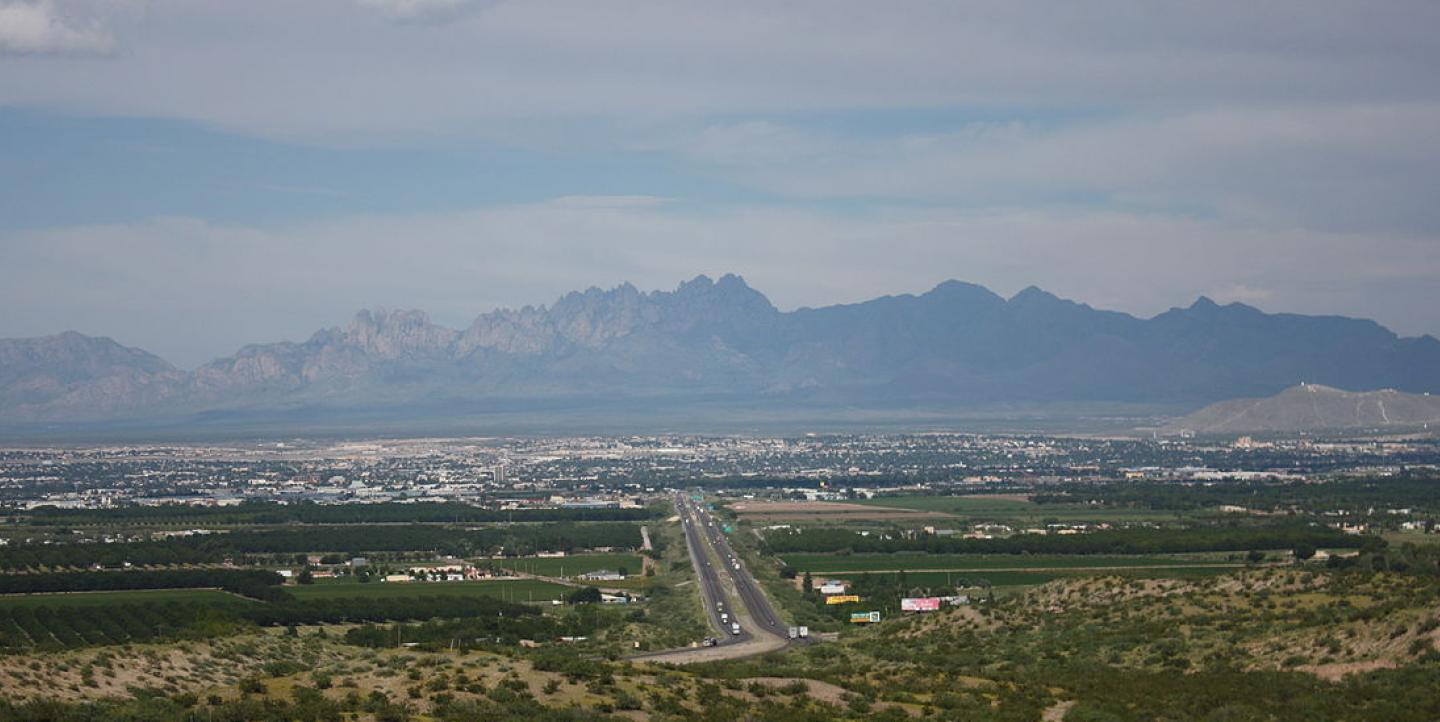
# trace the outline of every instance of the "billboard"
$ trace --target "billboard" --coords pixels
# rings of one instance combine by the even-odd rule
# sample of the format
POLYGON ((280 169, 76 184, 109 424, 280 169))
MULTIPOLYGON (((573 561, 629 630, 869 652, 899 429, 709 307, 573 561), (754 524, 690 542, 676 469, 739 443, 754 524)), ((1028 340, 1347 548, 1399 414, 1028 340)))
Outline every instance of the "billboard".
POLYGON ((880 611, 872 611, 870 612, 858 612, 850 614, 850 622, 855 624, 878 623, 881 619, 880 611))
POLYGON ((832 605, 846 603, 857 603, 860 601, 860 597, 855 595, 836 595, 832 596, 826 597, 825 602, 828 605, 832 605))
POLYGON ((908 612, 924 612, 937 611, 940 607, 940 597, 925 597, 921 598, 901 598, 901 610, 908 612))

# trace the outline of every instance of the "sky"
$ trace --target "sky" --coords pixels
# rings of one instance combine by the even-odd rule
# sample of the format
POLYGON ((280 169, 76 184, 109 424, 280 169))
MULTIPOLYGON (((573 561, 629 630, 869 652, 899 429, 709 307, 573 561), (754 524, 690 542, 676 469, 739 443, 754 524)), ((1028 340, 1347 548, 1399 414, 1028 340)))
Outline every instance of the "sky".
POLYGON ((664 290, 698 274, 739 273, 783 310, 923 291, 951 277, 1010 295, 1032 284, 1094 306, 1148 316, 1205 296, 1275 311, 1372 317, 1403 335, 1440 334, 1440 2, 1294 0, 1186 3, 1097 0, 1090 2, 599 2, 587 0, 0 0, 0 305, 0 338, 79 331, 147 349, 187 369, 253 342, 303 339, 366 308, 420 308, 455 328, 494 308, 547 304, 566 291, 628 282, 664 290))

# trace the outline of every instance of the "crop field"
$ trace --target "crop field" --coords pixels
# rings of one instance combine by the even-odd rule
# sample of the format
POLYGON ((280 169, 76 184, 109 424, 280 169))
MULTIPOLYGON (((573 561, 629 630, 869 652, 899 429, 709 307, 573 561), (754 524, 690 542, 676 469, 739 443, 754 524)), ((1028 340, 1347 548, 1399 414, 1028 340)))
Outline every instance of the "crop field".
MULTIPOLYGON (((932 589, 938 592, 962 585, 975 586, 981 579, 996 587, 1026 586, 1042 584, 1065 575, 1056 573, 1002 571, 1004 572, 907 572, 905 576, 907 582, 918 591, 932 589)), ((865 573, 841 573, 836 575, 825 575, 826 579, 837 579, 850 581, 862 576, 865 573)))
POLYGON ((832 521, 836 522, 874 520, 919 520, 944 518, 945 514, 935 511, 856 503, 836 502, 780 501, 740 501, 729 504, 728 508, 742 518, 767 521, 832 521))
POLYGON ((539 576, 560 577, 572 577, 589 572, 601 570, 623 571, 629 575, 638 575, 642 573, 643 561, 639 555, 617 553, 598 553, 573 555, 557 558, 544 558, 528 557, 499 560, 497 566, 539 576))
POLYGON ((1038 507, 1025 496, 1017 494, 996 495, 951 496, 929 495, 898 496, 859 500, 853 503, 869 506, 883 507, 935 512, 956 515, 965 515, 975 513, 1010 513, 1030 511, 1038 507))
MULTIPOLYGON (((907 572, 905 576, 907 583, 917 591, 922 592, 928 589, 938 593, 944 592, 962 585, 973 588, 982 580, 996 589, 997 593, 1005 589, 1011 590, 1043 584, 1061 578, 1100 576, 1120 576, 1128 578, 1152 578, 1193 579, 1214 576, 1235 570, 1221 567, 1176 567, 1160 569, 1124 569, 1103 571, 1082 569, 1047 572, 973 570, 948 572, 907 572)), ((824 577, 850 581, 860 578, 864 573, 841 573, 824 577)))
POLYGON ((780 555, 783 562, 799 571, 816 573, 918 570, 961 571, 994 569, 1035 570, 1094 569, 1142 567, 1179 567, 1227 564, 1224 554, 1207 554, 1163 556, 1037 555, 1006 555, 930 554, 910 553, 837 555, 793 553, 780 555))
POLYGON ((1100 508, 1077 504, 1036 504, 1027 500, 1023 495, 999 495, 948 496, 926 495, 887 497, 855 501, 856 505, 939 514, 970 519, 1039 523, 1049 520, 1064 522, 1134 521, 1159 521, 1173 519, 1180 515, 1175 512, 1144 509, 1100 508))
POLYGON ((287 589, 299 599, 305 600, 363 596, 395 598, 453 595, 462 596, 486 596, 515 602, 546 601, 562 597, 570 591, 569 587, 544 581, 519 579, 466 582, 403 582, 397 583, 375 582, 365 583, 342 581, 292 587, 287 589))
POLYGON ((0 595, 0 609, 10 609, 44 607, 54 608, 109 607, 119 604, 134 603, 156 604, 169 602, 200 603, 217 606, 247 605, 257 603, 247 599, 214 589, 157 589, 153 590, 129 590, 111 591, 0 595))

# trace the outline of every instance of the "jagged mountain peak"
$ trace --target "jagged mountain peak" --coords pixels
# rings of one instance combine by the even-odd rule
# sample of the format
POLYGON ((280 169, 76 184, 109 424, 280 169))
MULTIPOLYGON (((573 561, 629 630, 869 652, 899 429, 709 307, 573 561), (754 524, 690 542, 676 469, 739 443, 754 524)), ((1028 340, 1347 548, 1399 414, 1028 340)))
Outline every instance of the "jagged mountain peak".
POLYGON ((1007 302, 1012 303, 1022 303, 1036 301, 1057 301, 1061 300, 1059 297, 1034 285, 1030 285, 1013 295, 1007 302))
POLYGON ((1004 302, 1003 298, 981 285, 952 279, 941 282, 920 297, 948 301, 976 301, 985 303, 1004 302))
POLYGON ((416 309, 393 309, 378 308, 374 309, 363 309, 357 312, 351 322, 350 328, 390 328, 423 326, 430 325, 429 315, 425 311, 416 309))
POLYGON ((1091 308, 1030 286, 1007 300, 981 286, 951 279, 919 295, 894 295, 854 304, 781 312, 737 274, 693 277, 669 290, 642 291, 629 283, 565 294, 552 305, 496 310, 480 315, 463 332, 436 325, 421 310, 359 311, 348 325, 319 331, 303 343, 258 344, 185 375, 152 356, 129 357, 119 344, 68 333, 45 341, 0 341, 0 419, 140 418, 153 414, 289 408, 384 410, 393 404, 454 402, 481 411, 494 399, 617 398, 667 404, 702 396, 755 407, 816 399, 856 406, 965 408, 969 404, 1021 401, 1192 403, 1277 393, 1300 380, 1343 388, 1393 388, 1409 392, 1440 391, 1440 341, 1399 338, 1372 321, 1267 313, 1239 304, 1220 306, 1207 298, 1149 319, 1091 308), (65 376, 54 371, 93 363, 94 369, 65 376))

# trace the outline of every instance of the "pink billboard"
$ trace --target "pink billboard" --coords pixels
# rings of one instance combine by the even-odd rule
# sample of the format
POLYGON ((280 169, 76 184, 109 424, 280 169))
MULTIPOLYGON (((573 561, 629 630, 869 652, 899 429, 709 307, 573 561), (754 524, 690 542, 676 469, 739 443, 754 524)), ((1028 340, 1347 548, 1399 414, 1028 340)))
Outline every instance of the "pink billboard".
POLYGON ((901 598, 901 610, 909 612, 922 612, 937 611, 940 607, 940 597, 926 597, 922 598, 901 598))

